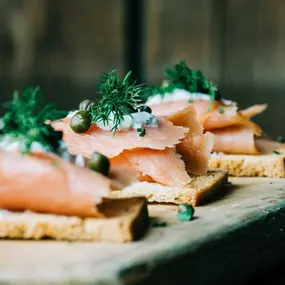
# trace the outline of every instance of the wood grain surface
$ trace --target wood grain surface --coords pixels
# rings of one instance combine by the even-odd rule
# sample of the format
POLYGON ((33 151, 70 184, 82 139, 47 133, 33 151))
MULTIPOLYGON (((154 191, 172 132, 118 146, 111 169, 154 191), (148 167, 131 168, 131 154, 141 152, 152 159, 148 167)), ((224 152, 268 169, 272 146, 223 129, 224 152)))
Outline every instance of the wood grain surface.
POLYGON ((157 205, 149 206, 151 217, 167 223, 165 227, 152 227, 146 237, 140 241, 124 245, 101 244, 95 243, 71 243, 47 241, 36 242, 28 241, 0 241, 0 284, 131 284, 218 284, 239 284, 251 276, 268 268, 277 262, 284 261, 285 211, 285 180, 256 178, 239 179, 232 179, 233 185, 224 197, 217 197, 216 201, 208 205, 196 208, 195 218, 192 222, 182 223, 177 220, 175 206, 157 205))

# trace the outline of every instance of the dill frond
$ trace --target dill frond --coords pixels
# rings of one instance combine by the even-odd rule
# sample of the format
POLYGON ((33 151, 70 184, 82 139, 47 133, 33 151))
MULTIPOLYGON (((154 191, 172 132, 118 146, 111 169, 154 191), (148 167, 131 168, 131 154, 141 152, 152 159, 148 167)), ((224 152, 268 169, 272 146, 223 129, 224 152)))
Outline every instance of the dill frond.
POLYGON ((145 97, 150 97, 154 95, 158 95, 164 96, 165 93, 170 93, 174 91, 172 90, 179 89, 183 89, 188 91, 192 93, 201 93, 206 94, 210 96, 211 101, 220 100, 221 96, 219 89, 211 82, 209 82, 200 70, 194 70, 189 67, 184 61, 180 61, 179 63, 165 69, 165 73, 166 79, 167 84, 163 84, 163 85, 156 88, 150 88, 143 91, 144 96, 143 99, 148 99, 145 97))
POLYGON ((59 145, 59 142, 62 137, 62 133, 54 130, 51 126, 46 124, 46 120, 55 120, 66 116, 67 112, 57 110, 51 105, 45 103, 39 87, 32 87, 24 90, 21 96, 18 91, 14 91, 12 101, 3 104, 3 106, 6 110, 1 120, 1 135, 16 139, 21 141, 23 146, 22 149, 23 152, 29 152, 32 144, 35 141, 41 143, 47 150, 56 151, 59 145))
POLYGON ((201 93, 208 94, 212 101, 221 99, 220 93, 217 87, 213 83, 208 81, 204 75, 200 70, 194 70, 189 67, 184 61, 179 61, 181 62, 171 67, 166 69, 165 74, 167 78, 168 84, 174 86, 172 87, 184 89, 192 93, 201 93))
POLYGON ((140 96, 139 96, 143 86, 142 84, 136 84, 136 81, 131 80, 131 71, 129 71, 122 81, 116 70, 113 70, 109 73, 103 73, 99 79, 99 92, 100 98, 96 105, 92 108, 91 113, 91 118, 93 122, 103 122, 104 125, 107 125, 111 117, 113 122, 113 126, 112 131, 116 132, 123 121, 125 115, 130 115, 136 111, 136 107, 141 101, 140 96))

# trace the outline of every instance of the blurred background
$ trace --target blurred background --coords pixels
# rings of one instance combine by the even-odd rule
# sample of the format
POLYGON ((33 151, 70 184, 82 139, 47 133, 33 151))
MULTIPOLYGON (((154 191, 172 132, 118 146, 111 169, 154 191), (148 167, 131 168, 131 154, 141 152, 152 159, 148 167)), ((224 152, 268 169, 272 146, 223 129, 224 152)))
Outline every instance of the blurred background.
POLYGON ((91 98, 96 95, 95 81, 101 72, 107 72, 116 67, 122 75, 131 68, 138 80, 156 84, 161 83, 164 68, 183 59, 193 68, 202 70, 206 76, 220 86, 223 97, 239 101, 241 108, 252 104, 268 102, 270 106, 265 113, 256 118, 268 134, 275 136, 285 134, 285 15, 285 0, 146 0, 0 0, 0 96, 1 102, 8 99, 15 88, 20 89, 32 84, 41 86, 46 97, 60 108, 75 108, 82 98, 91 98))

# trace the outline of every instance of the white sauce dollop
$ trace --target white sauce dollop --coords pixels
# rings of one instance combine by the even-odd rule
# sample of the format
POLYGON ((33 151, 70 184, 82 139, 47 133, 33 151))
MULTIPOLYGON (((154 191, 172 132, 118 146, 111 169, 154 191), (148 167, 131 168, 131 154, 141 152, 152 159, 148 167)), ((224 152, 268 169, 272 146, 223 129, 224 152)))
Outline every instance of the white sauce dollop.
MULTIPOLYGON (((193 100, 197 99, 206 101, 210 101, 210 99, 209 95, 201 93, 192 93, 186 90, 182 89, 175 89, 170 93, 166 93, 162 96, 159 94, 152 96, 147 100, 146 104, 149 105, 162 104, 160 103, 173 102, 183 100, 193 100)), ((236 103, 232 101, 223 99, 221 101, 227 105, 235 105, 236 103)))
POLYGON ((75 157, 75 161, 74 163, 80 167, 84 168, 86 166, 85 159, 82 155, 76 155, 75 157))
MULTIPOLYGON (((147 128, 158 128, 159 126, 159 120, 153 115, 147 112, 143 111, 144 112, 139 112, 133 113, 130 115, 124 115, 122 122, 118 127, 117 131, 124 130, 132 129, 147 128)), ((108 119, 108 123, 101 121, 97 122, 96 124, 99 128, 103 130, 110 131, 113 129, 114 125, 114 115, 112 112, 108 119)), ((71 111, 67 116, 67 118, 71 118, 80 110, 74 110, 76 111, 71 111)))
MULTIPOLYGON (((159 126, 159 122, 157 118, 153 115, 147 112, 136 112, 138 113, 133 113, 130 115, 124 115, 122 123, 118 126, 118 130, 130 129, 147 128, 158 128, 159 126)), ((114 117, 113 113, 110 117, 109 115, 109 120, 107 124, 104 124, 104 122, 97 122, 96 124, 100 129, 110 131, 113 129, 114 125, 114 117)))
MULTIPOLYGON (((22 146, 24 143, 24 142, 20 140, 8 135, 3 135, 5 136, 0 137, 0 149, 2 149, 8 151, 21 151, 22 146)), ((46 148, 41 144, 38 142, 36 141, 31 144, 31 152, 47 152, 46 148)))

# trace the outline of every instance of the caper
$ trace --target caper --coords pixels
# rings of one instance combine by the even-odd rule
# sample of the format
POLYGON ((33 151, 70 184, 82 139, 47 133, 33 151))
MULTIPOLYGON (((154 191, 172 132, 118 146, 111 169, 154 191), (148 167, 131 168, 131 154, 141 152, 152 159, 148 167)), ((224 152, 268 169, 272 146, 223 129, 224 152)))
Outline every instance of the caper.
POLYGON ((85 99, 87 100, 83 100, 79 105, 79 110, 86 110, 90 112, 95 105, 95 102, 91 101, 93 100, 85 99))
POLYGON ((146 112, 150 114, 152 113, 152 109, 148 106, 141 106, 137 108, 138 112, 146 112))
POLYGON ((192 220, 194 213, 194 208, 193 206, 186 203, 183 203, 178 206, 178 211, 177 215, 179 220, 183 222, 192 220))
POLYGON ((109 174, 109 170, 110 166, 109 159, 105 156, 100 153, 96 152, 94 152, 91 157, 89 161, 89 168, 106 176, 110 175, 109 174))
POLYGON ((79 133, 86 132, 89 128, 91 124, 91 121, 89 116, 89 112, 86 110, 80 110, 82 111, 78 111, 72 118, 70 123, 70 127, 74 132, 79 133))

